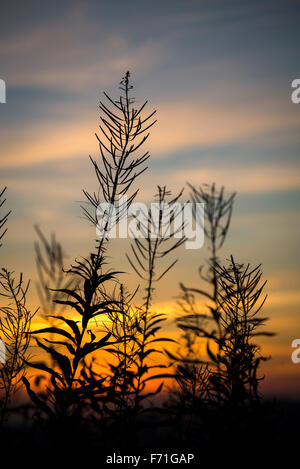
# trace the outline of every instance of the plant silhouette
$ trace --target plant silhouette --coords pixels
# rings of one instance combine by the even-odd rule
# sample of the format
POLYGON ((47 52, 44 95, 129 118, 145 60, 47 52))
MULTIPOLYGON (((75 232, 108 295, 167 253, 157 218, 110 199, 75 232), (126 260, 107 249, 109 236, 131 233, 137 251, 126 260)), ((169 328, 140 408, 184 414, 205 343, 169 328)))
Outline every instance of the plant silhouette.
MULTIPOLYGON (((110 314, 120 306, 116 299, 108 299, 105 290, 106 284, 113 282, 120 272, 104 270, 106 263, 105 255, 113 222, 118 222, 124 210, 128 208, 136 195, 136 190, 124 203, 122 197, 126 196, 133 183, 144 169, 139 169, 149 157, 148 152, 135 156, 137 152, 149 136, 145 132, 155 123, 151 120, 154 112, 143 119, 142 111, 146 103, 136 111, 134 101, 129 95, 132 86, 129 81, 130 74, 127 72, 120 84, 122 94, 116 102, 105 94, 114 111, 101 102, 100 107, 104 114, 100 127, 101 137, 97 136, 101 155, 102 167, 91 158, 99 185, 98 195, 84 191, 89 207, 83 207, 85 217, 98 228, 97 209, 101 201, 99 197, 100 191, 105 202, 118 206, 116 220, 112 220, 111 214, 107 213, 103 223, 101 235, 96 244, 95 252, 90 253, 89 257, 76 261, 66 273, 77 280, 75 288, 55 288, 56 294, 65 295, 65 299, 58 298, 54 299, 55 303, 69 307, 79 316, 79 322, 64 316, 54 316, 69 327, 67 331, 62 327, 47 327, 32 332, 34 336, 42 334, 43 340, 36 338, 38 347, 48 353, 58 366, 58 370, 51 368, 45 363, 29 363, 30 366, 51 375, 51 385, 47 387, 46 392, 35 393, 27 379, 22 378, 28 393, 41 412, 46 415, 52 430, 54 421, 60 420, 60 428, 63 432, 71 430, 81 420, 87 401, 96 395, 107 391, 103 385, 105 378, 94 380, 87 380, 85 359, 88 355, 114 343, 110 343, 111 332, 108 332, 98 340, 90 328, 92 323, 101 315, 110 314), (56 334, 60 340, 48 340, 44 334, 56 334), (57 347, 63 347, 68 354, 59 352, 57 347)), ((90 377, 95 375, 91 372, 90 377)))
POLYGON ((113 389, 107 394, 106 409, 113 424, 113 435, 120 434, 119 445, 127 446, 126 434, 137 439, 136 429, 142 427, 142 415, 149 412, 149 399, 158 395, 164 386, 162 381, 152 390, 146 390, 150 381, 173 377, 173 374, 166 372, 167 365, 162 363, 157 364, 153 356, 164 352, 155 348, 158 343, 174 340, 161 336, 157 337, 166 318, 164 314, 155 312, 152 306, 155 284, 161 280, 175 264, 177 259, 164 266, 164 259, 184 243, 186 238, 174 239, 175 233, 184 227, 181 221, 175 230, 172 223, 182 214, 176 205, 183 191, 173 198, 165 187, 158 187, 156 198, 156 212, 150 209, 144 212, 133 215, 136 227, 143 236, 139 237, 132 232, 133 242, 131 246, 131 254, 126 256, 133 270, 144 284, 144 295, 142 305, 137 305, 133 303, 136 292, 132 295, 124 293, 124 284, 120 285, 118 301, 120 305, 120 309, 109 314, 110 324, 108 328, 115 340, 115 345, 109 350, 116 360, 109 364, 110 370, 110 383, 113 389))
POLYGON ((168 352, 169 357, 176 363, 175 411, 177 401, 180 411, 176 413, 179 418, 179 438, 185 440, 191 438, 196 428, 214 437, 216 432, 224 430, 225 420, 227 426, 233 414, 237 417, 237 409, 258 403, 260 399, 258 389, 259 381, 264 378, 258 376, 258 365, 267 358, 261 355, 259 346, 253 341, 256 336, 262 335, 269 336, 274 335, 262 329, 267 319, 259 315, 265 301, 266 297, 261 298, 265 283, 261 281, 262 275, 259 266, 252 268, 248 265, 238 264, 232 255, 228 266, 221 266, 219 259, 219 252, 225 241, 230 224, 235 194, 226 196, 223 186, 219 191, 213 183, 211 186, 203 185, 198 189, 190 185, 192 202, 204 202, 206 208, 204 229, 210 255, 206 269, 202 266, 199 270, 201 280, 210 285, 210 289, 181 286, 181 295, 178 303, 182 312, 177 319, 177 325, 183 332, 182 336, 183 352, 180 346, 177 354, 168 352), (204 302, 198 302, 198 298, 204 298, 204 302))
MULTIPOLYGON (((131 447, 142 451, 152 444, 155 448, 168 447, 197 450, 200 441, 248 438, 255 432, 262 434, 266 428, 265 421, 269 415, 260 391, 260 364, 268 359, 261 351, 256 337, 274 335, 264 329, 267 320, 262 313, 266 297, 261 267, 239 262, 233 254, 224 259, 222 253, 230 226, 236 193, 229 194, 214 184, 188 185, 195 223, 199 222, 197 203, 204 204, 204 233, 209 256, 199 269, 200 285, 189 286, 186 281, 179 283, 178 314, 175 323, 178 329, 178 341, 163 332, 167 317, 155 304, 156 293, 163 279, 177 265, 180 249, 186 241, 182 189, 174 196, 165 185, 157 186, 154 205, 145 210, 135 210, 133 203, 139 191, 138 178, 146 170, 150 153, 144 150, 152 127, 156 122, 155 111, 146 113, 147 101, 136 107, 129 71, 119 82, 119 96, 115 99, 104 93, 104 99, 100 101, 100 127, 96 137, 99 144, 100 159, 89 158, 96 177, 97 190, 83 189, 84 201, 81 206, 83 217, 96 230, 96 239, 85 257, 76 258, 68 268, 64 251, 54 235, 48 237, 36 226, 38 240, 34 243, 38 278, 37 291, 40 303, 40 316, 46 325, 33 327, 32 320, 37 311, 31 312, 27 304, 29 282, 5 268, 0 271, 0 338, 6 342, 6 362, 0 364, 0 424, 3 438, 9 439, 9 420, 13 410, 11 404, 18 389, 26 390, 31 402, 26 408, 28 419, 24 441, 43 447, 81 447, 124 451, 131 447), (125 217, 129 217, 131 242, 126 254, 127 261, 136 284, 131 291, 119 266, 113 267, 110 255, 112 237, 125 217), (168 391, 165 381, 172 384, 168 391)), ((9 212, 0 215, 0 242, 4 239, 9 212)), ((5 187, 0 193, 0 210, 5 202, 5 187)))
MULTIPOLYGON (((23 274, 21 272, 18 277, 14 272, 2 267, 0 274, 0 298, 1 302, 0 327, 1 350, 0 379, 0 424, 1 436, 4 424, 8 418, 9 410, 9 405, 20 386, 21 379, 25 376, 26 368, 25 360, 29 357, 29 352, 30 338, 28 334, 31 327, 31 321, 37 311, 32 313, 27 307, 26 300, 30 282, 24 282, 23 274)), ((0 240, 2 241, 7 230, 5 226, 11 211, 10 211, 0 218, 0 240)), ((6 201, 3 197, 6 187, 0 192, 0 209, 6 201)))

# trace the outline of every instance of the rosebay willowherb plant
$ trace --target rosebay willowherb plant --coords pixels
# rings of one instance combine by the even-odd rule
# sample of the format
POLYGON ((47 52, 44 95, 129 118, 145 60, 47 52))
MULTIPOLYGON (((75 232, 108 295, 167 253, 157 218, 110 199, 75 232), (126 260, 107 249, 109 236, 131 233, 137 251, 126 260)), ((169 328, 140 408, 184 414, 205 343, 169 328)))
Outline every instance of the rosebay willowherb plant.
MULTIPOLYGON (((142 238, 136 237, 131 245, 132 253, 127 259, 141 280, 145 282, 145 291, 144 302, 138 310, 138 335, 136 339, 137 343, 135 379, 134 381, 135 405, 136 412, 143 409, 140 405, 145 398, 144 391, 149 380, 168 377, 168 374, 152 373, 152 371, 161 368, 167 368, 164 364, 157 365, 149 364, 154 353, 164 353, 155 348, 155 344, 159 342, 165 342, 170 339, 154 337, 160 329, 162 323, 167 318, 164 314, 155 312, 152 307, 155 284, 160 281, 177 262, 177 259, 163 267, 160 265, 168 255, 181 246, 185 241, 185 237, 175 238, 176 232, 182 232, 185 222, 180 220, 178 228, 174 222, 182 213, 182 209, 176 209, 176 204, 183 192, 172 198, 166 187, 158 187, 157 197, 157 211, 156 216, 150 209, 144 218, 139 217, 138 222, 139 230, 144 233, 142 238), (166 217, 166 206, 168 212, 171 216, 166 217)), ((151 396, 157 394, 162 388, 161 383, 151 396)))
MULTIPOLYGON (((212 386, 209 392, 214 392, 216 397, 224 399, 225 388, 221 383, 225 377, 223 372, 225 361, 230 357, 236 362, 235 369, 237 375, 238 359, 233 352, 239 340, 244 344, 245 361, 239 363, 242 369, 241 374, 248 372, 244 369, 248 367, 249 379, 248 398, 258 398, 257 388, 258 382, 255 377, 257 368, 261 360, 253 353, 253 362, 249 361, 250 351, 246 360, 246 357, 250 338, 254 332, 265 320, 257 316, 264 302, 254 311, 264 286, 258 286, 262 275, 258 266, 252 272, 249 265, 243 269, 243 265, 238 265, 231 255, 231 265, 227 268, 221 268, 218 257, 218 250, 223 246, 230 223, 235 193, 225 198, 224 188, 217 192, 214 183, 211 187, 207 186, 198 190, 191 186, 192 190, 192 199, 197 202, 204 201, 206 205, 205 218, 206 223, 205 234, 209 242, 209 248, 211 252, 207 274, 203 274, 203 268, 200 268, 200 275, 202 279, 212 285, 212 291, 208 292, 202 289, 181 287, 183 292, 183 297, 180 304, 185 305, 185 309, 190 311, 178 319, 178 326, 196 339, 207 338, 206 347, 207 353, 217 369, 212 371, 210 382, 212 386), (195 311, 195 294, 203 295, 208 301, 200 314, 195 311), (223 347, 231 333, 235 345, 226 359, 221 356, 225 353, 223 347), (210 348, 211 339, 218 336, 220 338, 214 341, 214 353, 210 348), (236 310, 229 310, 229 303, 232 299, 236 310), (231 279, 231 291, 229 284, 231 279), (250 381, 254 385, 250 387, 250 381)), ((249 345, 249 349, 258 352, 258 348, 249 345)), ((238 402, 238 393, 233 390, 233 394, 238 402)), ((226 377, 230 381, 228 368, 225 373, 226 377)), ((236 378, 241 384, 241 378, 236 378)), ((260 334, 270 335, 265 332, 260 334)), ((256 336, 261 332, 255 332, 256 336)), ((229 396, 227 388, 226 396, 229 396)))
POLYGON ((134 405, 134 382, 135 376, 133 368, 136 363, 138 348, 137 344, 139 333, 138 314, 132 303, 136 292, 132 293, 126 292, 124 284, 119 284, 117 292, 113 293, 117 301, 118 307, 108 315, 109 322, 106 327, 115 340, 115 345, 108 350, 115 359, 108 362, 109 370, 109 380, 111 387, 103 404, 107 414, 115 417, 117 421, 127 420, 132 412, 134 405))
POLYGON ((209 357, 213 364, 218 364, 218 372, 213 374, 211 379, 214 389, 220 393, 223 399, 234 405, 240 405, 245 402, 258 401, 260 397, 258 390, 258 384, 262 378, 258 376, 258 368, 261 361, 268 359, 260 354, 260 347, 252 341, 258 336, 271 336, 275 335, 262 329, 268 319, 259 315, 267 296, 262 294, 266 283, 262 281, 262 273, 260 269, 260 265, 253 268, 249 265, 237 264, 232 255, 228 266, 216 265, 219 292, 218 301, 219 316, 215 320, 218 324, 217 331, 213 329, 199 329, 199 333, 208 339, 209 343, 217 344, 217 353, 213 352, 208 344, 209 357))
POLYGON ((137 311, 132 302, 135 292, 133 294, 128 292, 123 284, 116 284, 113 292, 103 293, 108 299, 114 297, 117 306, 107 315, 107 320, 104 324, 105 329, 111 334, 111 346, 105 349, 109 354, 106 365, 102 364, 105 368, 104 374, 95 373, 95 367, 86 370, 88 376, 93 380, 95 376, 102 377, 106 377, 107 391, 103 396, 94 396, 91 400, 91 407, 97 416, 94 420, 98 428, 102 429, 103 439, 105 436, 105 445, 110 446, 112 441, 119 447, 126 447, 132 436, 132 425, 135 417, 134 412, 134 383, 135 377, 134 368, 137 358, 137 354, 138 348, 137 344, 139 332, 138 319, 137 311))
MULTIPOLYGON (((149 129, 157 122, 152 119, 156 111, 144 116, 142 114, 146 105, 147 101, 137 109, 134 107, 135 99, 129 95, 133 87, 130 82, 130 74, 128 71, 120 83, 121 95, 118 100, 112 100, 105 92, 104 94, 112 108, 100 101, 100 108, 102 112, 100 130, 100 135, 96 134, 99 145, 102 166, 96 161, 90 157, 93 164, 99 185, 98 193, 91 194, 87 191, 83 191, 92 210, 83 207, 85 216, 97 227, 98 221, 97 210, 100 203, 104 201, 116 207, 117 211, 115 222, 117 223, 129 207, 138 192, 138 188, 123 202, 122 197, 128 195, 130 189, 138 177, 147 169, 144 164, 150 156, 149 152, 141 151, 149 136, 149 129)), ((102 241, 109 233, 110 219, 104 227, 102 241)))
POLYGON ((72 284, 72 280, 66 274, 64 266, 65 266, 66 258, 61 245, 56 239, 54 234, 52 234, 50 240, 46 238, 38 226, 35 227, 38 237, 38 241, 35 242, 36 264, 38 279, 36 287, 41 306, 40 314, 42 313, 46 319, 50 322, 54 321, 54 316, 61 311, 60 305, 53 300, 58 299, 58 290, 61 290, 70 288, 72 284))
MULTIPOLYGON (((182 293, 179 302, 183 314, 177 318, 177 325, 183 332, 184 351, 169 355, 177 364, 177 388, 176 393, 179 404, 180 427, 179 432, 184 440, 192 438, 201 431, 213 435, 224 430, 224 426, 229 425, 231 421, 242 421, 242 413, 237 410, 241 406, 245 409, 259 401, 258 385, 261 378, 257 375, 259 364, 267 358, 260 355, 260 347, 254 342, 257 335, 273 335, 261 329, 266 320, 259 314, 266 298, 261 298, 265 283, 261 282, 260 266, 253 268, 236 263, 232 255, 229 266, 222 267, 218 257, 219 250, 223 245, 229 228, 235 194, 226 197, 223 188, 219 191, 213 186, 203 186, 198 190, 192 187, 192 200, 205 202, 205 233, 211 255, 205 272, 203 267, 199 268, 200 278, 210 286, 210 290, 203 288, 191 288, 181 284, 182 293), (188 405, 188 413, 182 406, 183 399, 188 405), (205 302, 198 301, 203 297, 205 302)), ((240 426, 236 424, 237 434, 240 426)))
POLYGON ((141 417, 149 411, 150 398, 157 396, 163 388, 162 378, 173 378, 173 374, 165 372, 167 365, 162 362, 156 363, 155 354, 165 354, 156 346, 160 343, 174 340, 157 335, 166 316, 153 310, 153 297, 156 283, 160 281, 175 264, 177 260, 170 261, 164 266, 164 259, 186 241, 185 237, 178 239, 174 238, 177 232, 182 232, 184 224, 181 218, 178 223, 174 223, 182 213, 182 208, 175 205, 183 192, 172 198, 166 187, 158 187, 156 213, 149 209, 133 216, 135 220, 137 231, 143 235, 139 237, 132 234, 131 255, 126 256, 134 271, 145 284, 145 294, 142 305, 136 305, 134 301, 136 293, 132 294, 125 291, 123 283, 119 285, 119 289, 114 296, 119 306, 109 314, 110 321, 107 326, 107 330, 111 332, 115 344, 107 350, 114 357, 114 361, 109 361, 109 378, 110 388, 104 399, 94 399, 93 407, 109 425, 106 429, 110 431, 111 438, 121 447, 127 447, 134 434, 138 441, 137 429, 143 426, 141 417), (162 381, 153 389, 149 389, 150 381, 158 380, 162 381))
POLYGON ((0 338, 5 342, 5 360, 0 369, 0 390, 1 396, 0 427, 4 423, 10 401, 20 386, 21 379, 24 378, 26 369, 26 362, 29 358, 30 332, 32 318, 34 317, 36 311, 32 313, 27 307, 26 302, 26 298, 30 282, 24 283, 22 272, 17 279, 13 273, 3 268, 0 272, 0 297, 5 303, 1 305, 0 328, 0 338))
MULTIPOLYGON (((74 278, 67 274, 64 268, 65 260, 65 255, 60 244, 56 239, 54 234, 52 234, 50 240, 46 238, 38 226, 35 227, 39 239, 34 243, 36 258, 36 264, 38 280, 36 283, 36 287, 40 302, 40 314, 49 325, 54 327, 61 324, 61 320, 56 318, 65 306, 58 303, 54 300, 64 299, 65 293, 59 293, 59 290, 63 291, 71 288, 74 283, 74 278)), ((48 339, 53 340, 55 334, 51 334, 48 339)), ((52 366, 56 365, 52 359, 52 366)))
MULTIPOLYGON (((214 183, 210 185, 206 184, 202 184, 198 189, 189 184, 191 191, 190 197, 195 208, 196 203, 205 203, 205 216, 204 231, 206 240, 210 254, 207 264, 207 273, 204 272, 204 266, 199 267, 199 274, 201 279, 213 286, 212 292, 209 293, 201 290, 189 289, 190 292, 199 293, 216 302, 218 291, 218 282, 215 267, 218 261, 218 254, 224 243, 229 229, 232 215, 235 193, 230 194, 226 196, 224 187, 217 189, 214 183)), ((183 286, 183 292, 187 291, 183 286)))
MULTIPOLYGON (((23 379, 30 397, 51 423, 58 419, 66 424, 59 427, 61 431, 74 429, 74 423, 80 424, 87 405, 95 396, 108 391, 104 378, 92 379, 95 375, 92 369, 88 373, 87 357, 99 350, 114 344, 114 340, 110 340, 112 333, 107 331, 98 341, 92 329, 99 315, 111 315, 115 310, 119 310, 119 301, 114 298, 108 298, 106 292, 110 284, 116 281, 116 276, 120 272, 105 270, 106 263, 105 254, 108 246, 110 225, 108 218, 102 236, 97 240, 95 251, 86 258, 77 260, 66 273, 76 280, 75 286, 67 288, 55 288, 56 296, 55 303, 71 308, 72 313, 77 316, 78 320, 63 315, 54 317, 61 320, 61 327, 52 326, 33 331, 33 335, 42 335, 43 339, 36 339, 38 347, 49 355, 55 362, 58 367, 52 368, 45 362, 30 363, 31 366, 49 375, 50 379, 47 387, 40 392, 35 392, 26 378, 23 379), (47 334, 55 334, 57 338, 53 341, 47 338, 47 334)), ((115 101, 105 94, 113 109, 100 102, 100 108, 104 115, 101 119, 102 123, 100 127, 101 133, 98 137, 102 166, 91 158, 99 185, 98 193, 91 195, 88 191, 84 191, 89 207, 83 207, 84 213, 88 220, 97 226, 97 210, 99 203, 103 200, 113 205, 117 204, 120 198, 128 194, 131 187, 140 173, 146 169, 141 167, 149 156, 148 152, 137 155, 148 136, 147 130, 155 123, 151 119, 154 113, 143 118, 142 113, 146 103, 138 109, 134 109, 134 100, 130 96, 131 85, 129 81, 129 72, 127 72, 120 85, 122 95, 115 101)), ((137 192, 137 189, 125 201, 125 208, 129 207, 137 192)), ((118 214, 118 222, 124 207, 120 206, 118 214)))
POLYGON ((190 197, 196 210, 196 203, 205 203, 204 234, 210 256, 205 266, 200 266, 199 273, 201 280, 208 285, 210 289, 192 287, 188 287, 181 282, 181 294, 178 302, 181 312, 177 319, 177 324, 183 331, 181 338, 181 350, 179 349, 177 355, 170 354, 171 359, 178 363, 177 370, 177 381, 179 388, 179 399, 191 404, 191 409, 196 404, 210 396, 210 389, 208 377, 208 365, 202 363, 205 350, 203 350, 203 339, 199 340, 197 330, 206 322, 218 317, 218 274, 215 267, 218 261, 219 252, 225 241, 231 219, 235 194, 226 195, 223 186, 219 189, 214 185, 202 184, 198 189, 189 184, 191 191, 190 197), (204 297, 205 303, 198 302, 204 297))
MULTIPOLYGON (((86 383, 81 374, 82 362, 90 354, 99 350, 109 343, 110 334, 105 334, 98 341, 89 328, 95 319, 100 315, 106 314, 113 306, 113 302, 104 300, 98 296, 98 289, 100 285, 115 278, 116 272, 102 272, 104 261, 102 255, 91 255, 90 259, 85 259, 74 264, 67 272, 83 283, 78 288, 58 290, 60 294, 65 293, 66 300, 53 300, 62 305, 69 306, 79 315, 79 321, 63 316, 55 315, 56 318, 61 320, 62 327, 48 327, 31 332, 35 335, 42 335, 44 340, 35 339, 39 348, 47 352, 57 367, 51 368, 44 362, 30 363, 31 367, 47 373, 51 376, 51 384, 47 385, 46 394, 44 391, 38 394, 32 390, 28 381, 23 379, 29 394, 33 401, 46 416, 52 421, 58 419, 64 421, 70 431, 70 425, 77 423, 83 412, 86 400, 93 394, 104 392, 102 379, 97 380, 92 386, 86 383), (54 334, 59 338, 51 341, 45 337, 46 334, 54 334), (58 350, 64 348, 64 353, 58 350), (67 331, 63 326, 67 325, 67 331)), ((67 428, 61 428, 64 432, 67 428)))
MULTIPOLYGON (((30 339, 28 335, 31 326, 31 322, 34 315, 26 306, 26 298, 30 282, 24 283, 23 274, 21 273, 18 278, 11 272, 2 267, 0 274, 0 334, 1 346, 0 383, 0 428, 5 423, 8 412, 8 407, 13 397, 19 388, 21 379, 25 374, 26 369, 25 360, 29 355, 29 349, 30 339)), ((5 226, 11 212, 7 212, 0 220, 0 240, 2 240, 7 230, 5 226)), ((0 209, 7 200, 2 197, 7 189, 5 187, 0 194, 0 209)))
POLYGON ((184 441, 190 439, 192 435, 198 435, 199 428, 202 424, 202 419, 207 413, 212 396, 212 391, 210 379, 211 373, 210 365, 205 361, 206 352, 204 339, 198 336, 198 327, 204 327, 206 322, 211 320, 218 315, 217 308, 217 301, 218 289, 217 274, 214 268, 218 260, 219 252, 225 241, 230 224, 235 194, 226 195, 223 186, 219 190, 214 183, 210 185, 204 183, 197 188, 189 184, 190 196, 193 206, 193 214, 196 222, 197 203, 203 203, 205 207, 204 214, 204 226, 200 227, 204 230, 206 245, 209 253, 209 257, 205 265, 201 265, 199 269, 199 277, 209 288, 201 287, 189 287, 180 282, 181 293, 178 299, 179 313, 176 321, 177 325, 182 331, 176 352, 166 351, 175 366, 176 384, 172 389, 169 407, 172 410, 179 439, 184 441))

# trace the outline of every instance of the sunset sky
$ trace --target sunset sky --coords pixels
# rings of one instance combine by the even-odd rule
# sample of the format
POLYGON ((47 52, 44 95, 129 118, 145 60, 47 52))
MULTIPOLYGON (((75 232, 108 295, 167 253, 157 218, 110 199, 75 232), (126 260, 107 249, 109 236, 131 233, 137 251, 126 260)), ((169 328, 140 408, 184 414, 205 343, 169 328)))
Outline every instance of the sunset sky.
MULTIPOLYGON (((31 302, 36 305, 34 246, 36 236, 33 226, 37 223, 46 235, 55 232, 71 259, 87 253, 93 244, 96 231, 81 218, 80 202, 83 188, 93 191, 97 186, 88 155, 95 157, 99 154, 95 133, 99 123, 99 100, 104 90, 117 98, 120 78, 130 69, 137 104, 149 99, 148 110, 157 109, 158 122, 152 130, 147 149, 152 153, 148 171, 141 176, 139 200, 151 201, 156 185, 166 185, 176 193, 189 181, 196 185, 215 182, 226 187, 227 192, 238 191, 230 232, 222 253, 224 261, 233 253, 239 262, 261 264, 267 283, 268 298, 264 314, 270 318, 268 329, 277 333, 276 337, 263 340, 263 352, 273 357, 264 367, 266 378, 263 388, 267 394, 300 397, 300 366, 291 362, 291 340, 300 337, 300 257, 299 253, 300 223, 300 106, 291 102, 291 81, 300 77, 299 44, 300 2, 295 0, 251 1, 184 0, 154 1, 76 1, 11 2, 1 6, 0 53, 0 78, 5 80, 7 88, 6 104, 0 104, 0 151, 1 187, 8 186, 6 207, 12 210, 6 239, 1 252, 2 265, 33 279, 31 302)), ((180 261, 161 283, 156 293, 156 306, 174 318, 180 280, 191 286, 198 286, 197 268, 209 257, 205 247, 198 251, 180 250, 180 261)), ((129 242, 114 240, 111 261, 130 273, 124 254, 129 242)), ((129 286, 135 287, 137 280, 132 273, 128 278, 129 286)), ((170 334, 175 332, 174 325, 169 321, 170 334)))

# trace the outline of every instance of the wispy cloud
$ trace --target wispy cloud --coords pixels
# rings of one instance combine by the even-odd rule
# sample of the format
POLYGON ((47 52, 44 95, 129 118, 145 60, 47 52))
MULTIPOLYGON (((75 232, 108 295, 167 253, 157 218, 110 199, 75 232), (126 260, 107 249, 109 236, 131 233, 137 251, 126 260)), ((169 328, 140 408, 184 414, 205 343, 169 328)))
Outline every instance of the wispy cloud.
MULTIPOLYGON (((184 151, 192 148, 217 147, 223 144, 242 142, 246 144, 268 133, 272 145, 272 135, 294 127, 300 124, 300 115, 296 112, 289 112, 284 108, 280 114, 277 107, 271 102, 241 103, 230 108, 219 105, 219 107, 196 101, 181 101, 179 97, 174 103, 166 102, 161 102, 158 111, 159 122, 153 130, 149 141, 149 145, 153 158, 165 157, 175 152, 184 151)), ((2 167, 31 164, 37 162, 78 156, 97 150, 93 134, 97 129, 98 124, 96 114, 94 110, 78 112, 79 102, 67 104, 65 123, 60 121, 32 122, 26 123, 20 128, 16 129, 14 125, 1 131, 2 151, 0 164, 2 167), (90 118, 94 114, 94 121, 90 118)), ((269 177, 266 186, 273 183, 269 177)), ((292 180, 298 180, 295 174, 292 180)))
POLYGON ((240 193, 274 192, 284 190, 288 190, 300 188, 300 170, 295 170, 295 167, 273 166, 262 166, 256 167, 244 165, 239 167, 221 167, 211 169, 205 168, 201 169, 201 167, 193 170, 177 170, 169 173, 169 181, 175 186, 186 181, 196 185, 207 182, 214 182, 221 186, 225 184, 231 190, 236 190, 240 193))

